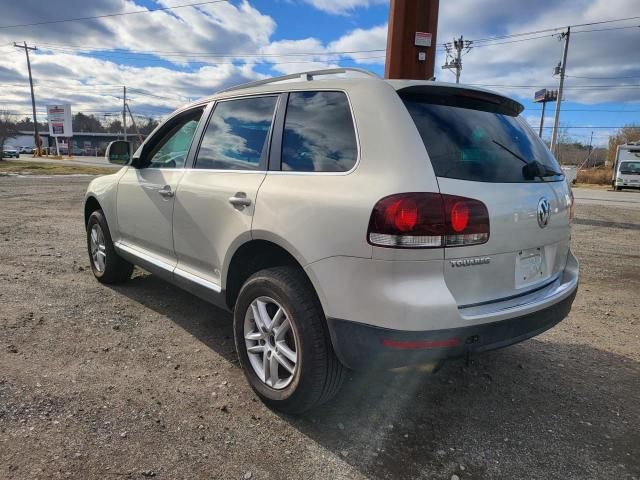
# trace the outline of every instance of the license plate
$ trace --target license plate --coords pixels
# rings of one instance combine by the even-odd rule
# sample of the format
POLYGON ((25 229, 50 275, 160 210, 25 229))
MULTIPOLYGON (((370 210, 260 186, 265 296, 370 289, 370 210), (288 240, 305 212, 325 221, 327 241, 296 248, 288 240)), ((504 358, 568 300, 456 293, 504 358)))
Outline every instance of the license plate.
POLYGON ((532 249, 520 251, 516 256, 515 277, 515 284, 516 288, 521 288, 531 284, 536 283, 547 278, 548 274, 544 254, 544 249, 540 247, 532 249))

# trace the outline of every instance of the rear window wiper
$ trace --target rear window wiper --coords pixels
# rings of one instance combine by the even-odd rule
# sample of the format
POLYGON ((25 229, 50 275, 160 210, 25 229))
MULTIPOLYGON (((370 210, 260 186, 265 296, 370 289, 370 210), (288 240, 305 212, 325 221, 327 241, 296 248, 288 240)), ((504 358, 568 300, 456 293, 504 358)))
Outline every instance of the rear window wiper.
POLYGON ((562 175, 562 173, 556 172, 537 160, 529 161, 513 151, 505 145, 492 138, 492 142, 500 147, 525 164, 523 171, 525 178, 532 179, 536 177, 543 178, 545 177, 562 175))

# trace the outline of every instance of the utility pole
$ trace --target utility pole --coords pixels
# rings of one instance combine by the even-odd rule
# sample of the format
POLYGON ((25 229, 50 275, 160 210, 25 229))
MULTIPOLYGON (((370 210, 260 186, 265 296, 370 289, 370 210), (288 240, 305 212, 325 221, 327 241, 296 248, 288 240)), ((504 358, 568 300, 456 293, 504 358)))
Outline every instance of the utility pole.
POLYGON ((37 50, 36 46, 28 47, 26 41, 21 45, 15 42, 14 43, 14 47, 23 48, 26 54, 29 77, 31 95, 32 105, 32 110, 34 126, 34 136, 36 157, 41 157, 40 139, 36 114, 35 98, 32 77, 32 72, 30 63, 29 50, 37 50))
POLYGON ((131 112, 130 108, 128 104, 126 104, 126 107, 132 122, 132 124, 137 135, 140 143, 141 145, 143 141, 143 138, 138 128, 134 118, 131 112))
POLYGON ((557 101, 555 110, 554 121, 551 143, 551 149, 554 154, 558 155, 558 131, 560 114, 563 91, 566 69, 568 51, 570 36, 570 27, 567 27, 567 31, 562 33, 562 37, 564 41, 563 57, 561 65, 559 66, 560 80, 557 101))
POLYGON ((390 7, 385 70, 385 79, 412 79, 425 80, 434 78, 436 43, 438 20, 439 0, 391 0, 390 7))
POLYGON ((577 171, 579 171, 583 169, 590 159, 591 155, 593 151, 592 144, 593 136, 594 132, 592 131, 591 133, 588 151, 588 154, 584 162, 578 167, 577 171))
POLYGON ((444 69, 455 69, 456 75, 456 83, 459 83, 462 69, 462 61, 463 49, 467 53, 471 50, 473 42, 471 41, 464 41, 462 34, 458 39, 454 38, 453 43, 445 43, 445 47, 447 55, 447 60, 442 67, 444 69), (455 49, 455 55, 453 52, 455 49))
POLYGON ((127 141, 127 135, 126 116, 127 103, 126 100, 126 86, 123 86, 123 99, 122 120, 124 140, 125 141, 127 141))

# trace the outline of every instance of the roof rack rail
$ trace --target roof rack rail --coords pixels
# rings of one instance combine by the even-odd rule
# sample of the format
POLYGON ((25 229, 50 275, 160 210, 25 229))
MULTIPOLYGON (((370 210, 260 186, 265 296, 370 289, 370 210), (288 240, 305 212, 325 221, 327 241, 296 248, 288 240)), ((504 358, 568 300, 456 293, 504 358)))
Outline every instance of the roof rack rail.
POLYGON ((221 93, 244 89, 288 80, 299 79, 309 81, 313 80, 316 76, 332 75, 352 72, 366 75, 370 77, 379 78, 376 74, 363 69, 350 67, 345 67, 343 68, 325 69, 303 72, 270 78, 242 84, 231 87, 219 91, 216 93, 221 93))

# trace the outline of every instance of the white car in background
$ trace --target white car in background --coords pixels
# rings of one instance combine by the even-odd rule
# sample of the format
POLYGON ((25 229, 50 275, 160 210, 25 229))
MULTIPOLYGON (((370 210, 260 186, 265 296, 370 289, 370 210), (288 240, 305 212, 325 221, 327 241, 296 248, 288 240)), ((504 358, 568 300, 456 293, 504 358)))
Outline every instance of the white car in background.
POLYGON ((640 188, 640 142, 630 144, 619 145, 617 149, 615 165, 613 171, 612 187, 618 192, 624 188, 640 188))
POLYGON ((18 150, 14 147, 4 147, 2 151, 2 158, 19 158, 20 154, 18 150))
POLYGON ((578 263, 570 249, 573 196, 557 161, 520 115, 524 107, 514 100, 486 90, 459 85, 427 81, 384 80, 368 72, 341 69, 286 76, 231 88, 180 109, 158 127, 132 156, 127 142, 113 142, 106 151, 110 161, 123 166, 119 172, 93 180, 86 191, 84 207, 88 251, 94 276, 104 284, 128 280, 135 264, 233 313, 236 349, 250 385, 266 404, 287 413, 300 413, 329 400, 339 389, 346 369, 382 369, 427 362, 434 368, 444 360, 511 345, 551 328, 568 314, 578 287, 578 263))

